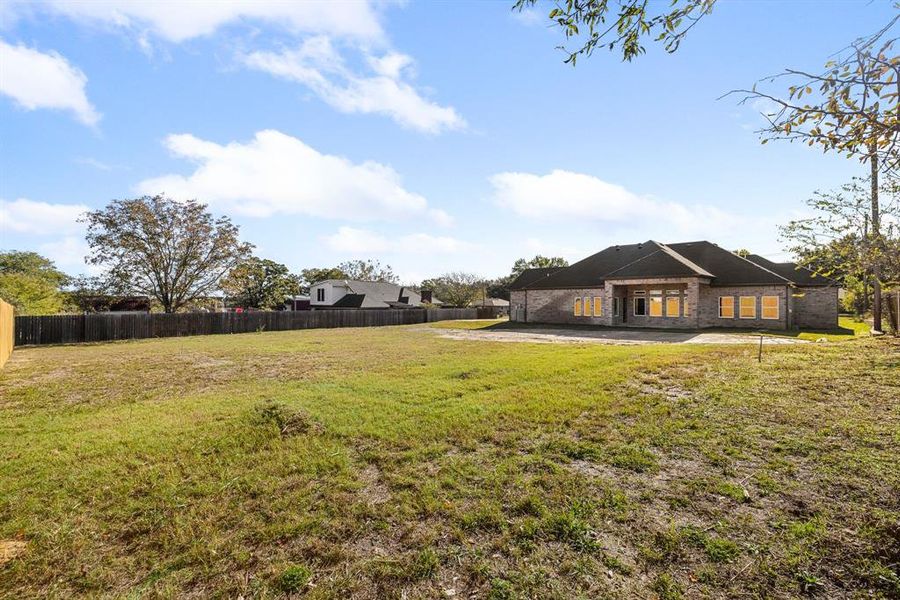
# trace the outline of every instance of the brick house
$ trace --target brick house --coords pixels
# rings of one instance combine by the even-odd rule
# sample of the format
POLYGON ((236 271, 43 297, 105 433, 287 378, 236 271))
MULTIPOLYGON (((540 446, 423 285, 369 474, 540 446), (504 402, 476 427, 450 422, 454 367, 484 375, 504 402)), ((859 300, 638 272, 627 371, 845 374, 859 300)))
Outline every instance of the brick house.
POLYGON ((833 329, 838 325, 838 289, 835 282, 790 263, 774 263, 756 255, 744 258, 707 241, 663 244, 651 240, 640 244, 612 246, 567 267, 525 270, 511 285, 510 319, 517 322, 692 329, 716 327, 781 329, 800 328, 833 329))

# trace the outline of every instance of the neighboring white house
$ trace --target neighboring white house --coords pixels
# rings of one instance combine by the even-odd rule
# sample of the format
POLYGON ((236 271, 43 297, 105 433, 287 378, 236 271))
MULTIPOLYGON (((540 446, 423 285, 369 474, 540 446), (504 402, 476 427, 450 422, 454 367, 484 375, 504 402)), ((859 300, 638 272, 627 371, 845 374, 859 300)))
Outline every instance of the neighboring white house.
MULTIPOLYGON (((310 288, 310 304, 312 308, 406 308, 422 306, 423 302, 420 294, 412 289, 391 283, 348 280, 329 279, 313 284, 310 288)), ((432 300, 435 305, 440 302, 432 300)))

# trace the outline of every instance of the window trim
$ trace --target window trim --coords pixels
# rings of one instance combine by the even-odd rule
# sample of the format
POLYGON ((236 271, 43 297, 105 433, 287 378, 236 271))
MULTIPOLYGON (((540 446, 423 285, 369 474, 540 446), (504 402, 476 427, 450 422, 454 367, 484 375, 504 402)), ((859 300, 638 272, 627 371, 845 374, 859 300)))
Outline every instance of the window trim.
POLYGON ((575 317, 583 316, 583 301, 580 296, 576 296, 574 300, 573 307, 573 312, 575 317))
POLYGON ((719 296, 718 307, 718 317, 721 319, 735 319, 734 308, 734 302, 735 296, 719 296), (723 313, 723 300, 728 299, 730 300, 730 307, 731 315, 726 317, 723 313))
POLYGON ((738 313, 739 319, 751 320, 757 318, 757 307, 756 296, 740 296, 738 304, 738 313), (753 312, 752 316, 743 316, 743 304, 745 299, 753 300, 753 312))
POLYGON ((592 317, 602 317, 603 311, 602 300, 602 296, 592 296, 592 317))
POLYGON ((679 294, 674 296, 666 296, 665 301, 665 316, 668 317, 676 318, 681 316, 681 298, 679 294), (677 306, 676 313, 674 314, 669 314, 669 301, 675 301, 677 306))
POLYGON ((647 300, 645 296, 633 297, 633 304, 632 308, 633 316, 640 317, 647 317, 647 300), (638 301, 643 301, 644 310, 640 313, 637 312, 637 307, 638 301))
POLYGON ((780 320, 780 296, 776 295, 760 296, 760 318, 767 320, 780 320), (766 317, 766 311, 765 300, 767 299, 774 299, 775 303, 774 307, 767 307, 770 308, 774 308, 775 312, 775 316, 766 317))

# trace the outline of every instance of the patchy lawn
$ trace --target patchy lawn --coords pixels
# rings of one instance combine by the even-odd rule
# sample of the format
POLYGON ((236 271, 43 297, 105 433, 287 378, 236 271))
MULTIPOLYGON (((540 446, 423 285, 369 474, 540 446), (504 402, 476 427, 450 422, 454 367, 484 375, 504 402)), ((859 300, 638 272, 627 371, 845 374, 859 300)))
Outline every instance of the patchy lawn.
POLYGON ((772 346, 758 365, 753 346, 627 346, 507 344, 446 340, 415 326, 248 334, 17 350, 0 376, 0 596, 24 597, 85 595, 271 597, 300 593, 310 597, 648 598, 845 596, 900 597, 900 342, 868 338, 837 344, 772 346))

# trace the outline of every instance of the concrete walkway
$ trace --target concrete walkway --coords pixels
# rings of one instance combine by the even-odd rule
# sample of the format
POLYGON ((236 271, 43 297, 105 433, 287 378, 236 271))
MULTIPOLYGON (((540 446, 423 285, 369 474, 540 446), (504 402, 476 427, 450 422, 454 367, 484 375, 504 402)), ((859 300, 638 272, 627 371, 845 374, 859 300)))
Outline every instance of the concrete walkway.
MULTIPOLYGON (((674 344, 759 344, 759 335, 728 332, 698 332, 627 329, 573 329, 529 326, 518 329, 508 326, 495 329, 448 329, 432 328, 431 330, 442 337, 451 339, 502 342, 559 343, 592 343, 622 345, 655 344, 661 343, 674 344)), ((764 345, 775 345, 809 343, 795 338, 764 336, 763 341, 764 345)))

